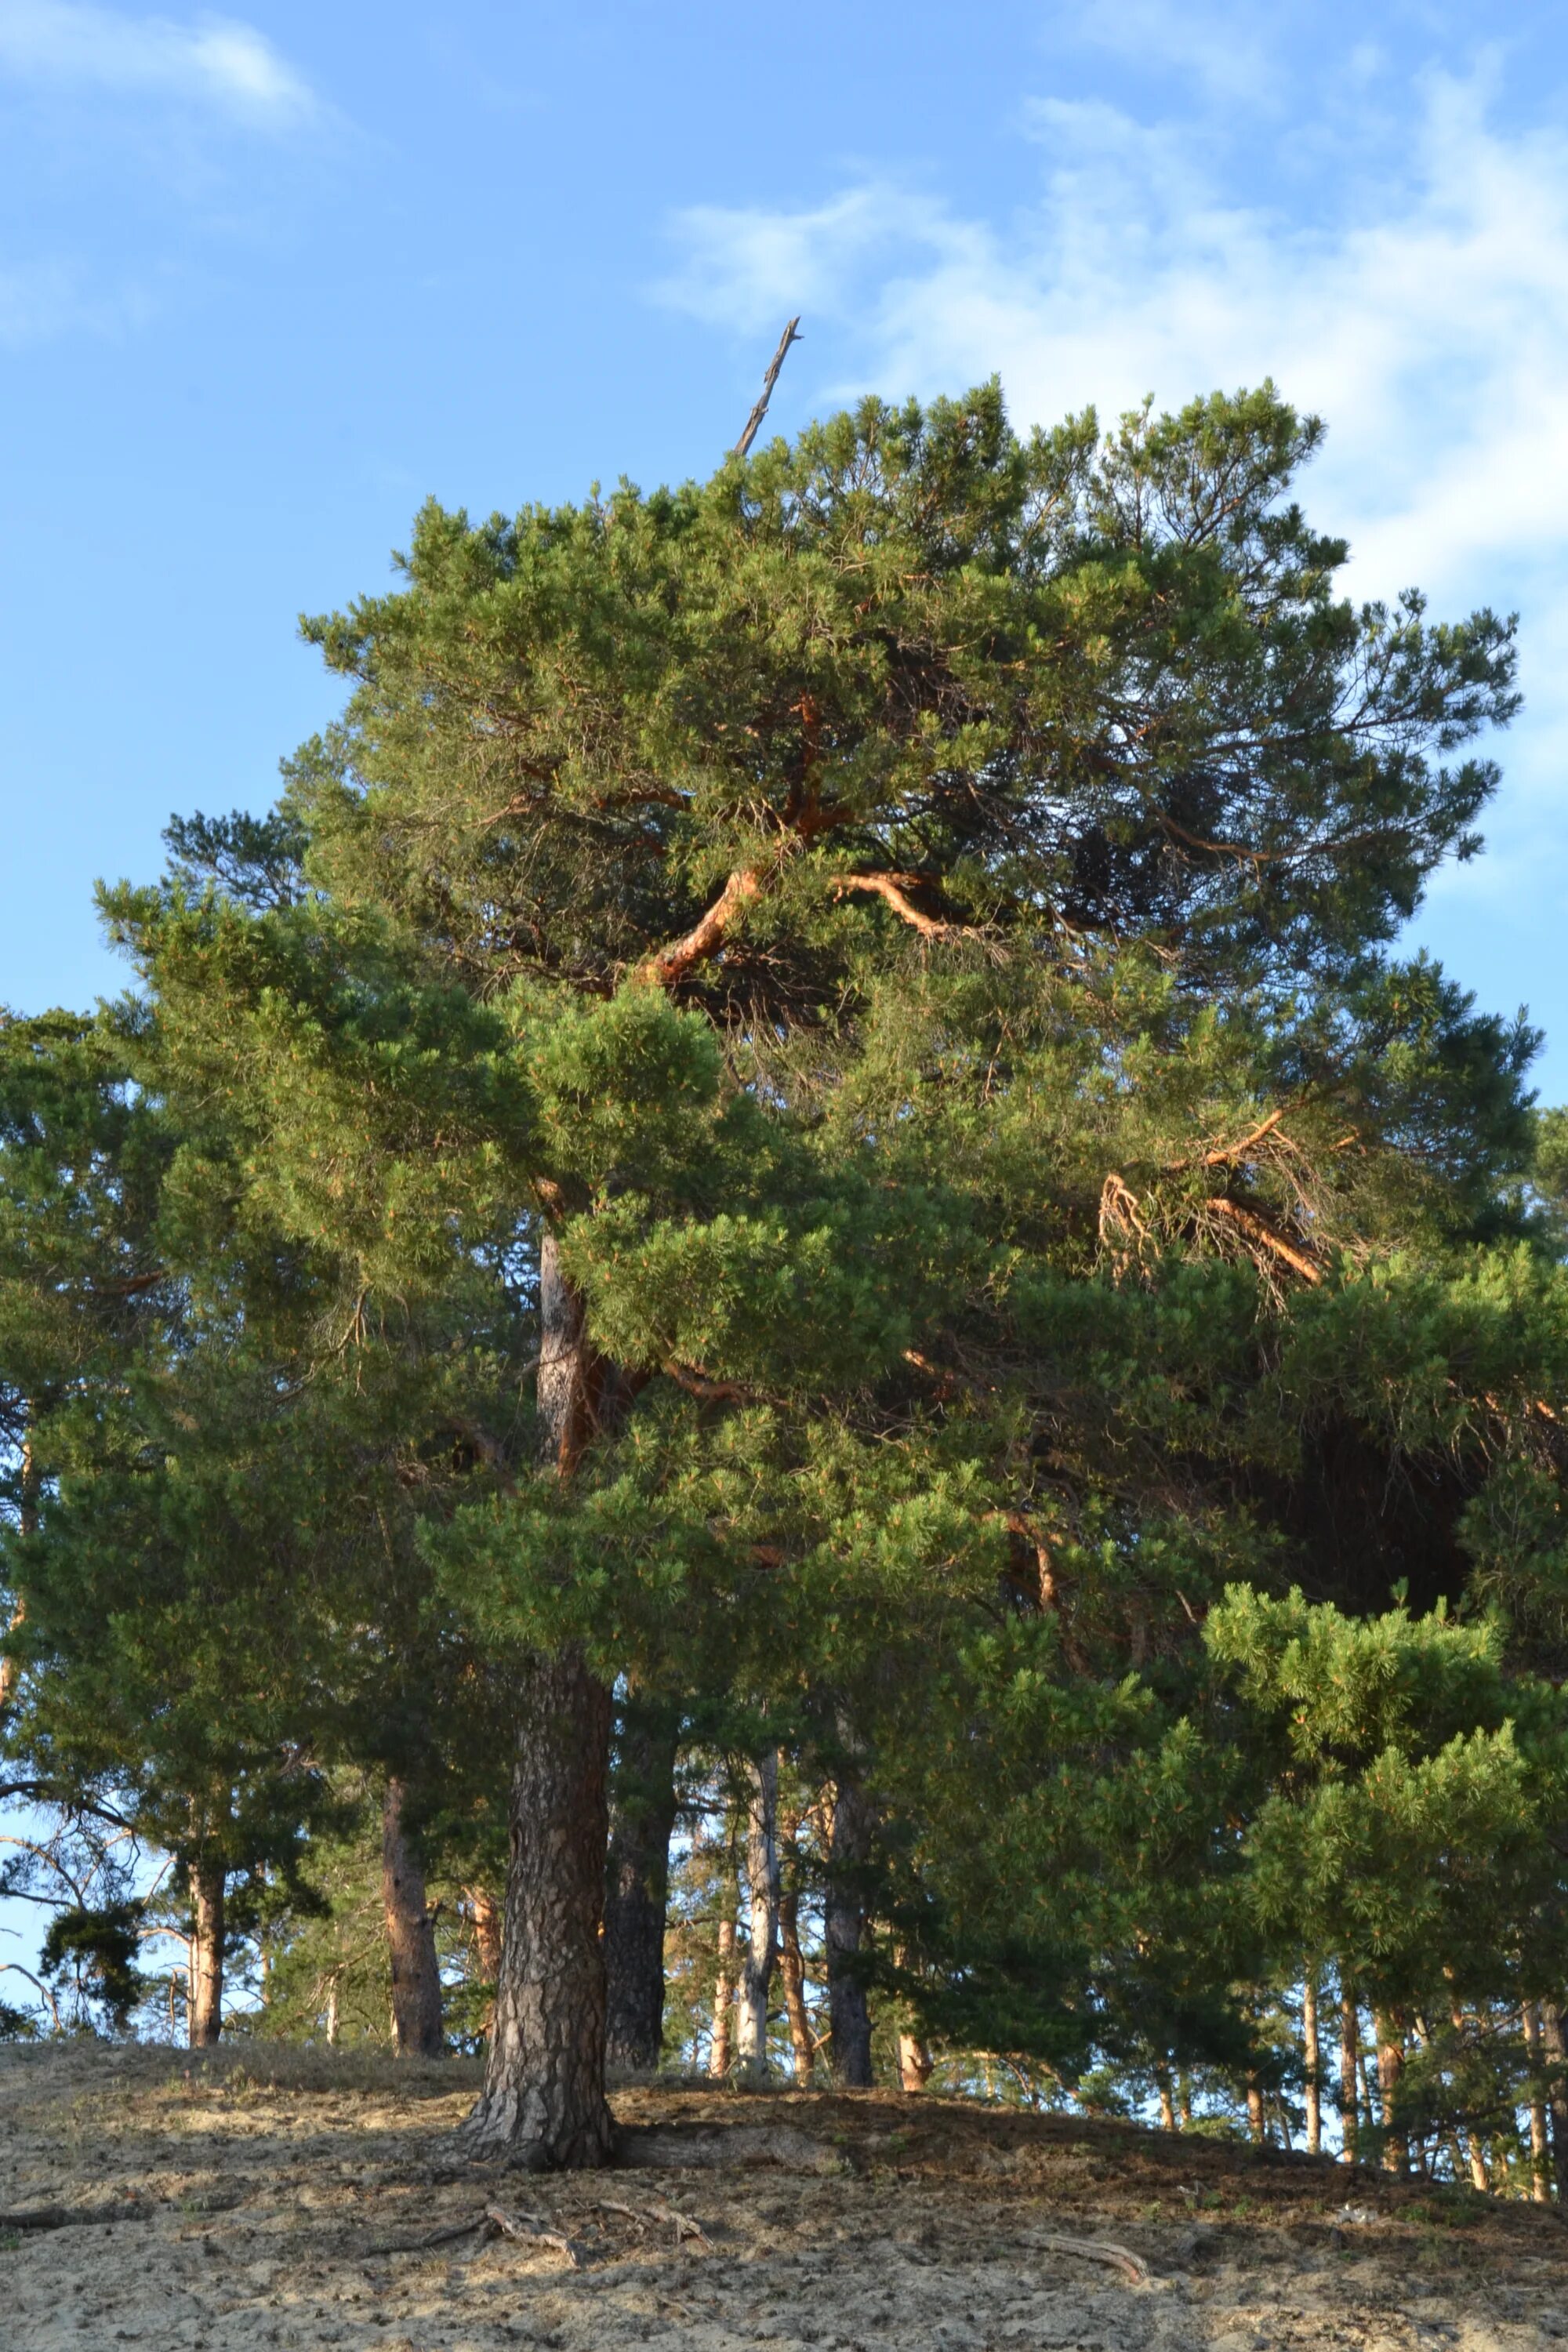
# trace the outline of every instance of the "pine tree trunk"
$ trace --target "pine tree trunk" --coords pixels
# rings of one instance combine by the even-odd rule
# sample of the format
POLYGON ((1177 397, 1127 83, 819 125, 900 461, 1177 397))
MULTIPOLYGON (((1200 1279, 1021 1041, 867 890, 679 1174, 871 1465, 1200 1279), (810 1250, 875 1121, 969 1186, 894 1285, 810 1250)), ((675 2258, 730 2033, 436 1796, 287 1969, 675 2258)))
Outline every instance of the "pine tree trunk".
POLYGON ((1342 2162, 1353 2166, 1359 2159, 1359 2116, 1357 2088, 1360 2040, 1359 2007, 1352 1992, 1342 1989, 1341 2006, 1341 2058, 1339 2095, 1342 2137, 1342 2162))
MULTIPOLYGON (((504 2158, 528 2169, 597 2165, 608 2160, 614 2128, 604 2094, 606 1987, 601 1940, 608 1829, 607 1788, 611 1696, 574 1648, 552 1655, 533 1655, 518 1675, 519 1719, 510 1791, 510 1854, 500 1974, 484 2090, 460 2137, 468 2153, 504 2158)), ((571 1477, 593 1426, 604 1374, 586 1340, 583 1303, 563 1273, 554 1235, 547 1230, 542 1242, 540 1269, 541 1351, 535 1396, 547 1459, 563 1479, 571 1477)))
POLYGON ((402 1826, 406 1787, 396 1776, 388 1778, 384 1797, 382 1848, 382 1890, 391 1972, 393 2038, 398 2056, 439 2057, 444 2050, 442 1991, 433 1923, 428 1908, 424 1874, 402 1826))
POLYGON ((825 1910, 825 1931, 830 2030, 830 2055, 833 2081, 839 2089, 872 2087, 871 2021, 866 1990, 856 1971, 865 1933, 864 1874, 870 1852, 872 1816, 870 1805, 856 1780, 847 1777, 839 1781, 833 1811, 825 1910))
POLYGON ((651 1700, 632 1688, 626 1695, 611 1786, 611 1827, 607 1859, 604 1941, 606 1984, 606 2059, 611 2067, 646 2073, 658 2067, 662 2053, 665 1988, 664 1959, 669 1843, 676 1813, 675 1769, 679 1724, 679 1712, 667 1702, 651 1700))
POLYGON ((1400 2021, 1394 2012, 1375 2012, 1373 2021, 1377 2044, 1378 2078, 1384 2135, 1383 2169, 1401 2177, 1409 2170, 1409 2149, 1406 2137, 1398 2121, 1398 2106, 1405 2063, 1404 2038, 1400 2021))
POLYGON ((814 2071, 814 2045, 810 2017, 805 2000, 805 1971, 799 1933, 800 1862, 797 1841, 799 1818, 791 1814, 781 1823, 781 1885, 779 1919, 780 1970, 791 2042, 794 2082, 802 2088, 810 2084, 814 2071))
MULTIPOLYGON (((36 1533, 38 1526, 38 1480, 31 1433, 32 1407, 30 1402, 23 1406, 26 1418, 21 1446, 19 1489, 19 1532, 25 1540, 36 1533)), ((20 1675, 20 1662, 11 1654, 0 1655, 0 1717, 8 1711, 20 1675)), ((16 1633, 26 1621, 26 1597, 18 1594, 13 1605, 8 1632, 16 1633)))
POLYGON ((1173 2134, 1177 2128, 1176 2116, 1170 2069, 1162 2065, 1155 2069, 1155 2080, 1159 2101, 1162 2128, 1173 2134))
POLYGON ((767 2073, 766 2034, 771 1986, 778 1951, 780 1890, 780 1863, 777 1827, 778 1755, 773 1748, 751 1763, 747 1811, 747 1874, 750 1924, 748 1944, 742 1965, 739 2014, 738 2053, 742 2072, 760 2082, 767 2073))
POLYGON ((226 1872, 222 1863, 204 1855, 192 1867, 189 1880, 195 1922, 189 1946, 189 1997, 187 2004, 187 2038, 190 2048, 216 2047, 221 2035, 225 1948, 226 1872))
POLYGON ((732 1913, 721 1917, 718 1932, 718 1963, 714 1995, 709 2071, 711 2077, 721 2080, 728 2076, 731 2063, 731 2010, 734 1983, 734 1958, 736 1939, 736 1925, 732 1913))
POLYGON ((1260 2147, 1267 2145, 1267 2128, 1263 2094, 1256 2075, 1248 2075, 1246 2092, 1249 2136, 1254 2145, 1260 2147))
POLYGON ((1549 2072, 1549 2103, 1557 2201, 1568 2201, 1568 2038, 1565 2034, 1562 2006, 1556 2000, 1543 2000, 1541 2005, 1543 2045, 1549 2072))
POLYGON ((502 1943, 502 1907, 489 1888, 473 1885, 463 1889, 474 1931, 476 1954, 484 1979, 493 1985, 500 1975, 502 1943))
POLYGON ((1552 2202, 1547 2103, 1543 2080, 1542 2029, 1539 2004, 1526 2001, 1521 2011, 1531 2079, 1529 2105, 1531 2156, 1531 2195, 1534 2202, 1552 2202))
POLYGON ((1304 2085, 1308 2153, 1316 2156, 1321 2153, 1321 2084, 1319 2008, 1319 1987, 1315 1969, 1309 1967, 1304 1977, 1302 2021, 1303 2038, 1304 2085))
POLYGON ((474 1884, 463 1890, 474 1933, 476 1953, 482 1978, 491 1990, 491 1997, 479 2029, 480 2037, 488 2042, 493 2029, 495 2005, 494 1991, 500 1977, 502 1944, 502 1907, 489 1888, 474 1884))

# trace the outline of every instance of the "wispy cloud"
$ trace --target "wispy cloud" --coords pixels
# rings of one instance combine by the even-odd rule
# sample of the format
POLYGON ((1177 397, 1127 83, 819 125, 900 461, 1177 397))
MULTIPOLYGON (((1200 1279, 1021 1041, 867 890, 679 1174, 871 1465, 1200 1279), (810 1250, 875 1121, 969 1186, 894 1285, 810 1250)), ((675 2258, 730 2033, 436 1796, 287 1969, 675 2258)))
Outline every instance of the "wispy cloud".
POLYGON ((296 121, 315 110, 315 100, 307 83, 258 30, 240 21, 210 15, 184 23, 162 16, 133 16, 79 0, 0 0, 0 79, 35 86, 159 96, 271 128, 296 121))
MULTIPOLYGON (((1314 516, 1352 536, 1355 588, 1387 593, 1416 580, 1443 599, 1525 604, 1524 675, 1530 716, 1511 751, 1513 835, 1521 856, 1532 795, 1561 797, 1561 744, 1568 715, 1568 136, 1497 127, 1489 78, 1431 77, 1341 144, 1331 211, 1238 196, 1202 118, 1143 124, 1102 101, 1047 100, 1028 107, 1026 125, 1043 154, 1038 203, 1005 228, 881 179, 845 189, 815 206, 781 214, 710 208, 672 224, 682 252, 662 298, 749 331, 798 309, 834 320, 857 373, 830 393, 952 389, 999 371, 1016 417, 1047 423, 1093 400, 1113 413, 1152 391, 1163 404, 1272 375, 1293 399, 1327 417, 1331 436, 1308 493, 1314 516)), ((1457 887, 1501 889, 1508 882, 1506 856, 1457 887)))

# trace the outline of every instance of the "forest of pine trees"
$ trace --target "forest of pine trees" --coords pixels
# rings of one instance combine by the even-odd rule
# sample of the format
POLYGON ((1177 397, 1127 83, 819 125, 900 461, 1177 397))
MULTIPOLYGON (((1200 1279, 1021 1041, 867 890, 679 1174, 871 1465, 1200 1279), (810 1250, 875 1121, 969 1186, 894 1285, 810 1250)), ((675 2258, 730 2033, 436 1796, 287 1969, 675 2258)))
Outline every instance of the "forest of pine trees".
POLYGON ((466 2147, 539 2166, 595 2164, 612 2150, 607 2069, 961 2093, 1268 2139, 1510 2195, 1568 2199, 1568 1124, 1533 1105, 1529 1026, 1494 1019, 1401 938, 1437 866, 1472 855, 1496 770, 1467 747, 1513 712, 1513 625, 1340 596, 1344 550, 1292 501, 1320 434, 1271 389, 1018 437, 994 385, 923 409, 872 402, 686 486, 486 520, 426 506, 393 590, 304 626, 345 691, 341 719, 290 759, 270 813, 175 819, 163 878, 100 893, 130 982, 111 1004, 0 1022, 1 1891, 37 1908, 42 1957, 0 1977, 5 2032, 287 2036, 486 2056, 466 2147))

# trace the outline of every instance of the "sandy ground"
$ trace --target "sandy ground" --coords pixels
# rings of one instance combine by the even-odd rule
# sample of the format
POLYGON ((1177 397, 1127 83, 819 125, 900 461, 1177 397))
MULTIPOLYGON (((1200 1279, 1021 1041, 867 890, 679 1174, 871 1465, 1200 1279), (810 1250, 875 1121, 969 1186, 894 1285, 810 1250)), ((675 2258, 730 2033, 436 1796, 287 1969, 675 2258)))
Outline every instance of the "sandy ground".
POLYGON ((644 2347, 837 2352, 1518 2352, 1568 2336, 1568 2229, 1551 2213, 1449 2193, 1403 2189, 1331 2166, 1150 2133, 904 2097, 745 2096, 678 2087, 623 2091, 616 2108, 649 2152, 689 2158, 729 2128, 721 2168, 633 2168, 545 2180, 453 2165, 443 2142, 471 2097, 475 2071, 239 2048, 202 2063, 165 2051, 0 2050, 0 2208, 12 2214, 60 2206, 94 2220, 49 2230, 0 2226, 0 2346, 7 2352, 125 2346, 250 2352, 271 2347, 468 2352, 525 2345, 594 2352, 644 2347), (570 2247, 477 2232, 434 2246, 410 2243, 477 2215, 489 2203, 524 2229, 559 2233, 570 2247), (1148 2279, 1050 2242, 1064 2237, 1126 2249, 1148 2266, 1148 2279))

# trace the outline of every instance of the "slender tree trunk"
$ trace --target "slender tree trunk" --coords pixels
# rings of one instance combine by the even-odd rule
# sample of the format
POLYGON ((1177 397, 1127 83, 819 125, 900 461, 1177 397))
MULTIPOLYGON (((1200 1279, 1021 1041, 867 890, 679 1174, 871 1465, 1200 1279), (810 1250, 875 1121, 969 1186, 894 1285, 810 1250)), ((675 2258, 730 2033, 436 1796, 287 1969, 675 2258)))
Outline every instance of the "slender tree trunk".
POLYGON ((747 1811, 747 1875, 749 1904, 749 1938, 742 1971, 738 2043, 741 2066, 749 2076, 761 2081, 767 2072, 766 2035, 770 1992, 779 1947, 780 1864, 777 1822, 778 1755, 773 1748, 750 1764, 747 1811))
POLYGON ((1177 2086, 1177 2111, 1180 2126, 1184 2131, 1191 2129, 1193 2122, 1190 2075, 1184 2070, 1178 2074, 1177 2086))
POLYGON ((781 1880, 779 1921, 780 1970, 791 2041, 794 2081, 802 2088, 810 2084, 814 2071, 814 2044, 810 2017, 805 2000, 805 1970, 799 1933, 800 1858, 798 1844, 798 1817, 792 1813, 781 1822, 781 1880))
POLYGON ((865 1932, 864 1874, 870 1852, 872 1816, 870 1805, 857 1781, 847 1776, 838 1781, 834 1807, 828 1860, 825 1923, 833 2080, 838 2088, 868 2088, 872 2086, 871 2020, 865 1989, 856 1970, 865 1932))
POLYGON ((487 1887, 473 1884, 463 1890, 473 1927, 477 1958, 485 1980, 493 1985, 499 1976, 501 1961, 502 1939, 502 1910, 493 1893, 487 1887))
POLYGON ((1309 1965, 1304 1975, 1302 2022, 1307 2148, 1310 2155, 1318 2156, 1321 2150, 1321 2084, 1318 1979, 1315 1968, 1309 1965))
MULTIPOLYGON (((529 2169, 600 2165, 613 2151, 613 2124, 605 2097, 605 1982, 601 1940, 608 1829, 607 1786, 611 1696, 575 1648, 533 1655, 518 1675, 519 1718, 510 1797, 510 1855, 500 1975, 484 2090, 463 2132, 464 2145, 474 2156, 502 2156, 529 2169)), ((563 1272, 554 1234, 547 1229, 542 1241, 540 1268, 541 1351, 535 1396, 546 1458, 562 1479, 570 1479, 594 1425, 608 1377, 587 1342, 583 1303, 563 1272)))
POLYGON ((1395 2012, 1374 2012, 1380 2101, 1384 2136, 1383 2169, 1402 2176, 1409 2170, 1409 2148, 1406 2137, 1398 2120, 1398 2108, 1405 2062, 1403 2030, 1395 2012))
MULTIPOLYGON (((21 1449, 19 1492, 19 1532, 25 1539, 37 1533, 38 1523, 38 1483, 31 1430, 33 1407, 29 1402, 25 1407, 26 1420, 21 1449)), ((0 1717, 7 1711, 14 1696, 20 1671, 19 1660, 10 1654, 0 1655, 0 1717)), ((18 1632, 26 1620, 26 1598, 19 1594, 14 1602, 7 1630, 12 1633, 18 1632)))
POLYGON ((383 1900, 391 1969, 393 2032, 398 2056, 439 2057, 444 2048, 442 1994, 434 1929, 422 1868, 408 1842, 403 1824, 406 1785, 394 1775, 386 1781, 383 1812, 382 1861, 383 1900))
POLYGON ((1173 2133, 1177 2128, 1177 2125, 1171 2074, 1168 2067, 1163 2065, 1155 2068, 1155 2080, 1158 2094, 1162 2129, 1173 2133))
POLYGON ((1354 1993, 1342 1987, 1341 2006, 1341 2053, 1339 2095, 1342 2139, 1342 2162, 1353 2166, 1359 2159, 1359 2116, 1357 2086, 1360 2044, 1360 2025, 1358 2006, 1354 1993))
POLYGON ((1561 2005, 1556 2000, 1543 2000, 1541 2005, 1542 2037, 1549 2074, 1549 2103, 1557 2201, 1568 2201, 1568 2044, 1561 2005))
POLYGON ((676 1811, 675 1769, 680 1717, 675 1706, 630 1688, 625 1697, 611 1785, 611 1827, 607 1859, 604 1942, 606 1979, 606 2058, 612 2067, 641 2072, 656 2069, 663 2053, 664 1960, 669 1845, 676 1811))
POLYGON ((189 1879, 195 1921, 189 1947, 189 1993, 187 2004, 187 2040, 191 2048, 216 2046, 221 2035, 225 1948, 226 1872, 223 1864, 204 1854, 192 1867, 189 1879))
POLYGON ((1260 2147, 1267 2145, 1267 2129, 1263 2093, 1256 2075, 1248 2074, 1246 2091, 1249 2135, 1254 2145, 1260 2147))
POLYGON ((728 2076, 731 2055, 731 2020, 734 1982, 736 1925, 731 1909, 720 1918, 718 1933, 718 1962, 715 1986, 709 2069, 711 2077, 721 2080, 728 2076))
POLYGON ((500 1979, 502 1947, 502 1908, 490 1888, 475 1884, 463 1890, 474 1932, 476 1953, 484 1981, 491 1988, 491 1996, 479 2031, 487 2043, 493 2031, 495 2007, 494 1990, 500 1979))
POLYGON ((338 2044, 340 2027, 340 1989, 338 1977, 334 1972, 328 1985, 325 2027, 328 2046, 335 2048, 338 2044))
POLYGON ((1539 2004, 1528 2001, 1522 2007, 1523 2030, 1531 2072, 1530 2116, 1531 2158, 1531 2195, 1534 2202, 1548 2203, 1552 2201, 1547 2102, 1543 2080, 1542 2027, 1539 2004))

